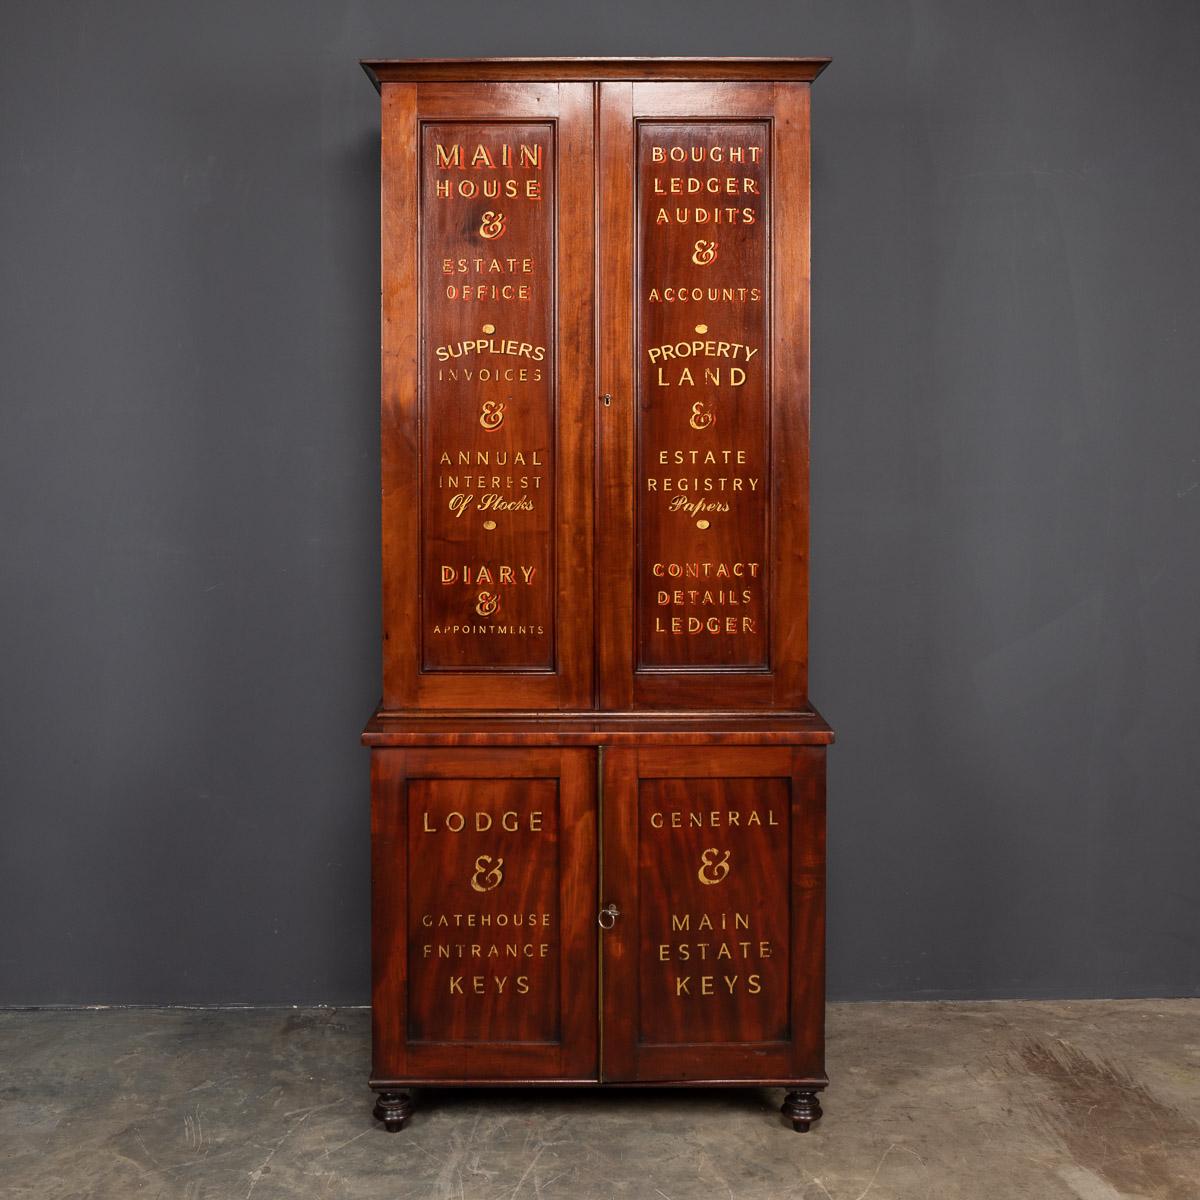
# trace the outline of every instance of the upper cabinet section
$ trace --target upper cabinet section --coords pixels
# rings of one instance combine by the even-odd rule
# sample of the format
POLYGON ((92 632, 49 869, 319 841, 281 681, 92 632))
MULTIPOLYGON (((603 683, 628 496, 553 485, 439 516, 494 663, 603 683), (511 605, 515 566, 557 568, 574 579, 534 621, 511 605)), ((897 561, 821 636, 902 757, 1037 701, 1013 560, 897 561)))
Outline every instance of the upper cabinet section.
POLYGON ((519 60, 365 63, 382 96, 382 478, 385 711, 806 711, 807 707, 809 316, 809 83, 826 63, 820 59, 519 60))
POLYGON ((405 84, 388 84, 383 91, 383 463, 385 707, 403 709, 587 708, 592 702, 591 526, 593 451, 593 235, 592 88, 586 84, 405 84))

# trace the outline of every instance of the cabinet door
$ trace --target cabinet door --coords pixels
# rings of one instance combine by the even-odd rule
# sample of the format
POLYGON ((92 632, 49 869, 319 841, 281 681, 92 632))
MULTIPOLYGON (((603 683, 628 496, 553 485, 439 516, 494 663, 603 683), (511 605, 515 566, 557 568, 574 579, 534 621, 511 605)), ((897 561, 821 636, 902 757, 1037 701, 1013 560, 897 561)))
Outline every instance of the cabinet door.
POLYGON ((582 83, 384 84, 382 88, 382 504, 385 709, 589 708, 592 698, 592 494, 595 397, 593 359, 594 204, 592 87, 582 83))
POLYGON ((378 750, 372 752, 373 952, 373 1083, 472 1080, 596 1079, 597 1011, 595 756, 591 750, 462 750, 378 750))
POLYGON ((805 709, 807 681, 809 246, 809 92, 807 84, 607 82, 600 85, 600 382, 613 401, 600 411, 598 570, 607 582, 598 609, 602 702, 609 708, 805 709))
POLYGON ((610 1081, 698 1081, 823 1082, 824 940, 824 750, 816 747, 699 749, 608 750, 604 770, 604 860, 601 901, 620 910, 609 931, 601 934, 603 985, 603 1076, 610 1081))

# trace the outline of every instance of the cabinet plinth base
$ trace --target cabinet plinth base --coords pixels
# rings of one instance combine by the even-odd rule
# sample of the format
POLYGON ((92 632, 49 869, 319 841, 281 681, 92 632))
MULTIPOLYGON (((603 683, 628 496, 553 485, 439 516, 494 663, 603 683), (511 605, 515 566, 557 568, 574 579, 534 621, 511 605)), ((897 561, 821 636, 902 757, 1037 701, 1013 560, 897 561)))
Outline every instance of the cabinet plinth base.
POLYGON ((414 1105, 407 1094, 392 1092, 380 1092, 378 1096, 373 1111, 374 1117, 382 1122, 387 1131, 392 1133, 401 1131, 414 1113, 414 1105))
MULTIPOLYGON (((816 1093, 824 1088, 825 743, 673 744, 652 726, 634 745, 561 746, 552 731, 537 745, 372 746, 373 1073, 376 1117, 390 1130, 402 1129, 413 1113, 408 1089, 521 1087, 780 1088, 788 1094, 782 1112, 795 1131, 806 1131, 822 1116, 816 1093)), ((456 727, 468 738, 479 730, 466 722, 456 727)), ((698 719, 689 737, 704 735, 698 719)))
POLYGON ((794 1132, 808 1132, 812 1124, 820 1119, 823 1114, 816 1091, 811 1090, 788 1091, 780 1110, 786 1119, 790 1121, 794 1132))

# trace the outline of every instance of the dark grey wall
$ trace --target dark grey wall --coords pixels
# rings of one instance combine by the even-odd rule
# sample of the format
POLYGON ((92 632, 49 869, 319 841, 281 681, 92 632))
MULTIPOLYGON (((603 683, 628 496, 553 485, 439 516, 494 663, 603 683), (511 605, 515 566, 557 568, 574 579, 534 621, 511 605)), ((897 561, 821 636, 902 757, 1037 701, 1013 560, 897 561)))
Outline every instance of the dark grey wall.
POLYGON ((7 2, 0 17, 0 654, 0 1002, 364 1002, 367 998, 367 762, 356 736, 377 696, 377 101, 357 57, 522 54, 831 53, 837 61, 815 87, 813 696, 841 733, 831 761, 831 992, 835 997, 1169 994, 1200 985, 1200 615, 1200 221, 1199 9, 1194 3, 918 1, 437 3, 7 2))

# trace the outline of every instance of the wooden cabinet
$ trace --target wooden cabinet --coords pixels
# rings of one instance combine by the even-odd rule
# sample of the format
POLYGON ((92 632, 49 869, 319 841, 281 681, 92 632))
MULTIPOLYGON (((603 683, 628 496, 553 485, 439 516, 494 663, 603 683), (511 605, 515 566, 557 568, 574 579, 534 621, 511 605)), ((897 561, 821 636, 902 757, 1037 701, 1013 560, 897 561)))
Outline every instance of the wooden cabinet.
POLYGON ((381 95, 383 700, 363 736, 372 753, 374 1065, 377 1115, 393 1130, 411 1115, 408 1085, 490 1083, 770 1084, 789 1088, 783 1111, 797 1130, 818 1118, 823 1065, 824 755, 833 733, 807 700, 809 331, 809 88, 826 59, 515 60, 366 62, 381 95))

